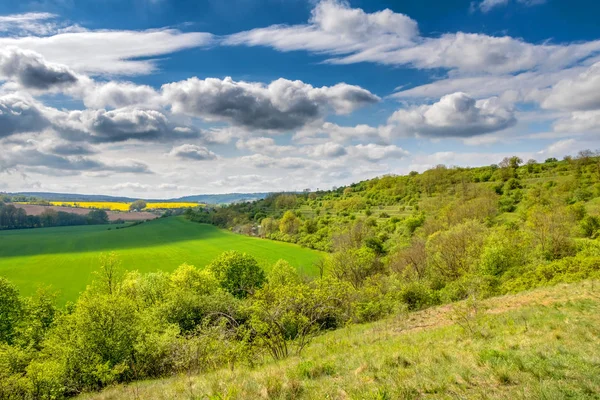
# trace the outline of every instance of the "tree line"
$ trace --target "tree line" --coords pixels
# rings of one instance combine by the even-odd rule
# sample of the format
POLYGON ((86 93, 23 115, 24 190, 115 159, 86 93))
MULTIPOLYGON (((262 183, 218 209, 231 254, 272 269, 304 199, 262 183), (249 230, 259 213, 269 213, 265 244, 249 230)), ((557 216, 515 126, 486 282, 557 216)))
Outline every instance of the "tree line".
POLYGON ((105 224, 109 222, 108 214, 103 210, 92 210, 85 215, 82 215, 60 211, 49 208, 45 210, 39 215, 28 215, 24 209, 11 204, 0 202, 0 230, 11 229, 16 229, 46 227, 68 226, 105 224))

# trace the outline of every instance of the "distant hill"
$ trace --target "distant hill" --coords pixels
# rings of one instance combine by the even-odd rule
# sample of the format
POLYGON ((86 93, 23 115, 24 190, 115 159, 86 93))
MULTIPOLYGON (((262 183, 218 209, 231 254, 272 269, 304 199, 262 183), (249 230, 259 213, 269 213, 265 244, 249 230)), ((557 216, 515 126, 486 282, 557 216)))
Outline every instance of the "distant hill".
MULTIPOLYGON (((228 204, 247 201, 259 200, 266 197, 271 193, 264 192, 262 193, 239 193, 217 194, 209 194, 186 196, 178 198, 168 199, 144 199, 147 200, 162 202, 196 202, 208 204, 228 204)), ((143 197, 136 198, 111 196, 105 195, 90 195, 66 193, 36 192, 20 192, 16 193, 8 193, 9 195, 18 196, 34 197, 49 201, 77 201, 108 202, 132 202, 143 197)))

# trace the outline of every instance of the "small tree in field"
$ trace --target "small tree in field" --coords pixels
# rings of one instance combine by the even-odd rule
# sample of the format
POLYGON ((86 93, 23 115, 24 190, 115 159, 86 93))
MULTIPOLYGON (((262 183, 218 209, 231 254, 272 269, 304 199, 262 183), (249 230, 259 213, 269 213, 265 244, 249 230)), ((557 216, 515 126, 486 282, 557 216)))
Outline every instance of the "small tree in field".
POLYGON ((140 211, 146 208, 147 204, 144 200, 135 200, 129 207, 130 211, 140 211))
POLYGON ((245 253, 241 253, 236 251, 230 251, 222 254, 208 266, 215 276, 221 287, 238 298, 244 298, 262 286, 266 279, 264 272, 253 257, 245 253))

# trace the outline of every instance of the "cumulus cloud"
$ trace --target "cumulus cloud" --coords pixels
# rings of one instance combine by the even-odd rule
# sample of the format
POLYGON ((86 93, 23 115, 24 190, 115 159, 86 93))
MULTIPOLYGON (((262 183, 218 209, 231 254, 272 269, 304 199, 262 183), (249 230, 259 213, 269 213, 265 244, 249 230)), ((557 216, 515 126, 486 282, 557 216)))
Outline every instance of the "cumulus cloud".
POLYGON ((217 155, 205 147, 191 144, 184 144, 179 146, 175 147, 170 151, 169 155, 175 157, 182 159, 189 159, 199 161, 212 160, 217 159, 217 155))
POLYGON ((398 126, 398 130, 402 133, 414 134, 427 137, 469 137, 503 130, 516 124, 516 119, 512 110, 504 106, 495 98, 477 101, 464 93, 458 92, 441 98, 437 103, 397 111, 390 117, 389 122, 398 126))
POLYGON ((549 94, 541 103, 543 108, 555 109, 579 111, 600 110, 600 63, 599 61, 577 76, 570 79, 566 79, 562 80, 552 87, 549 94))
POLYGON ((347 150, 341 145, 337 143, 331 142, 327 142, 313 147, 308 149, 308 153, 311 157, 320 158, 335 158, 343 156, 347 154, 347 150))
POLYGON ((54 125, 61 135, 70 140, 90 141, 99 143, 106 142, 121 142, 129 140, 156 141, 163 141, 198 137, 202 134, 194 129, 187 127, 177 127, 170 122, 166 115, 158 111, 133 108, 123 108, 109 111, 103 110, 78 110, 59 115, 55 118, 54 125))
POLYGON ((131 106, 139 107, 144 106, 151 108, 158 108, 161 104, 160 94, 153 88, 147 85, 139 85, 129 82, 110 81, 102 83, 97 83, 90 80, 72 92, 82 97, 85 106, 92 108, 121 108, 131 106))
POLYGON ((368 91, 357 86, 341 83, 331 87, 316 88, 303 82, 280 79, 267 84, 236 81, 228 77, 224 79, 210 78, 203 80, 192 78, 185 81, 171 83, 161 86, 166 103, 171 104, 173 112, 180 113, 203 118, 210 121, 225 121, 249 129, 276 130, 288 130, 298 128, 322 117, 329 108, 340 114, 348 113, 360 107, 378 102, 379 98, 368 91))
POLYGON ((42 56, 35 52, 23 50, 15 47, 0 49, 0 78, 16 80, 22 87, 31 89, 46 90, 55 87, 63 87, 74 84, 78 79, 75 73, 66 66, 47 62, 42 56))
POLYGON ((372 143, 367 144, 360 144, 349 148, 349 154, 351 156, 366 160, 370 162, 377 162, 389 158, 394 158, 398 159, 406 157, 410 154, 407 151, 395 145, 379 145, 372 143))
POLYGON ((312 11, 308 24, 291 26, 279 25, 233 34, 225 39, 224 44, 233 45, 268 45, 282 51, 305 50, 338 54, 372 50, 376 48, 387 48, 390 44, 407 46, 412 44, 418 34, 418 27, 416 22, 406 15, 394 12, 388 9, 373 13, 367 13, 360 9, 352 9, 346 1, 325 0, 318 3, 312 11))
POLYGON ((40 105, 30 98, 16 94, 11 94, 0 97, 0 138, 7 137, 11 135, 27 132, 38 132, 48 127, 50 123, 40 108, 40 105))

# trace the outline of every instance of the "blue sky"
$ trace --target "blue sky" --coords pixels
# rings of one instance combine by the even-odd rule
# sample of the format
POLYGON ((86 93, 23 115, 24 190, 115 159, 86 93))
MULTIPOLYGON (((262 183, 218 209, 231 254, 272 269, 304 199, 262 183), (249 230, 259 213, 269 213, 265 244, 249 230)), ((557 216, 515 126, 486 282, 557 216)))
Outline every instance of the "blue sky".
POLYGON ((600 129, 600 33, 597 21, 600 5, 590 0, 434 0, 414 1, 270 0, 185 1, 163 0, 38 0, 0 3, 0 191, 57 191, 116 194, 153 198, 209 193, 329 188, 388 173, 402 174, 440 164, 470 166, 496 163, 509 154, 540 160, 597 148, 600 129))

